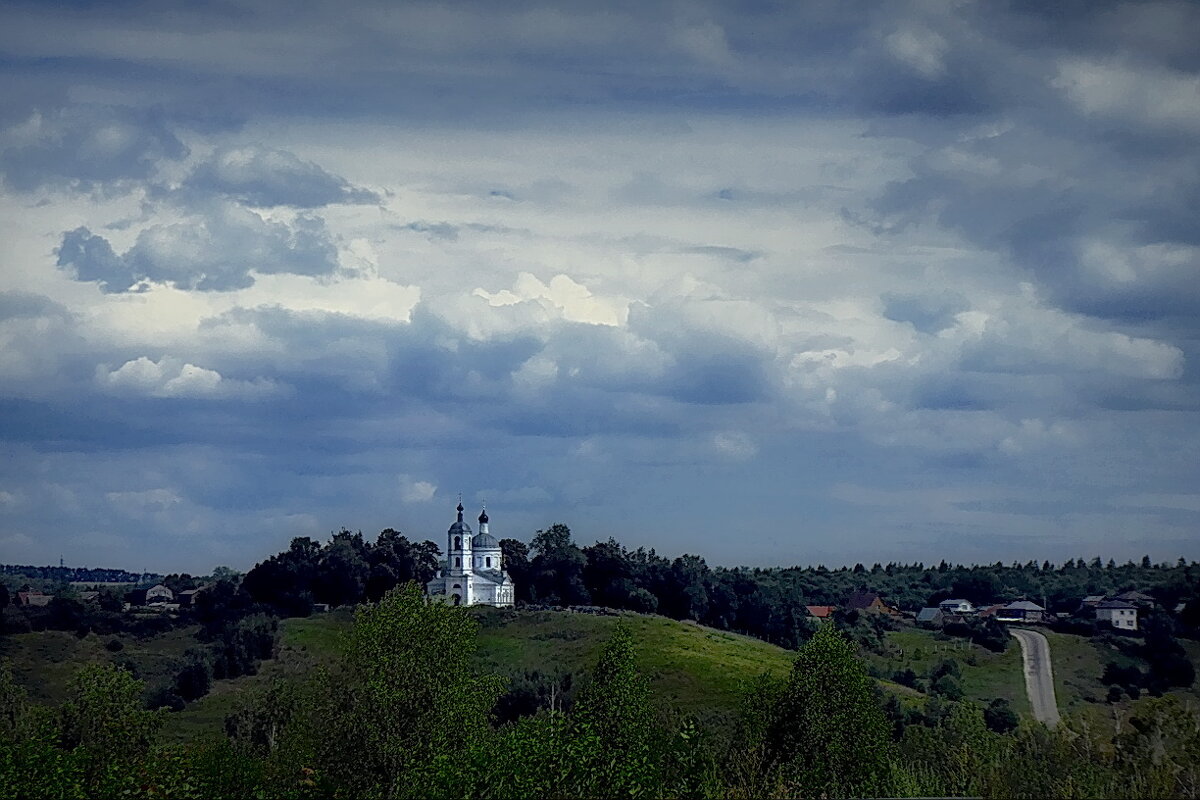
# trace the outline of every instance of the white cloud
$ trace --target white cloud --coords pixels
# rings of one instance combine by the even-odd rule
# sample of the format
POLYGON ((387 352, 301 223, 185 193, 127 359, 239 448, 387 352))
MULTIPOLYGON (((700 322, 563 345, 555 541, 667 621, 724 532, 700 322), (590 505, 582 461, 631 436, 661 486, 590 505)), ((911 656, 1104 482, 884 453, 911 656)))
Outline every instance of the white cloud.
POLYGON ((936 33, 928 29, 913 27, 905 27, 886 36, 884 42, 889 52, 899 61, 926 79, 934 79, 943 75, 945 71, 944 58, 948 48, 946 40, 936 33))
POLYGON ((561 318, 571 321, 602 325, 615 326, 622 325, 628 315, 628 304, 620 298, 604 298, 594 296, 588 288, 564 274, 556 274, 547 285, 531 273, 520 272, 511 291, 506 289, 491 293, 479 287, 472 293, 487 300, 490 305, 498 307, 512 305, 525 301, 540 301, 556 311, 561 318))
POLYGON ((143 516, 164 513, 180 505, 184 501, 176 491, 166 488, 157 488, 148 490, 132 491, 118 491, 105 493, 109 503, 121 513, 131 516, 143 516))
POLYGON ((96 368, 95 382, 101 389, 112 393, 167 398, 195 398, 218 399, 225 398, 260 399, 281 393, 281 387, 273 381, 263 378, 246 381, 223 378, 219 372, 166 356, 157 361, 142 356, 126 362, 115 370, 101 364, 96 368))
POLYGON ((1070 57, 1059 63, 1056 77, 1051 80, 1051 85, 1064 93, 1079 110, 1088 115, 1113 119, 1136 126, 1148 125, 1164 128, 1195 132, 1200 131, 1200 76, 1179 72, 1161 67, 1137 65, 1116 60, 1100 61, 1070 57))
POLYGON ((404 503, 423 503, 431 501, 436 493, 437 487, 434 483, 424 480, 417 480, 408 475, 400 475, 398 479, 401 499, 404 503))
POLYGON ((737 431, 724 431, 713 434, 712 443, 717 452, 723 456, 739 461, 751 459, 758 453, 758 448, 754 441, 745 433, 737 431))

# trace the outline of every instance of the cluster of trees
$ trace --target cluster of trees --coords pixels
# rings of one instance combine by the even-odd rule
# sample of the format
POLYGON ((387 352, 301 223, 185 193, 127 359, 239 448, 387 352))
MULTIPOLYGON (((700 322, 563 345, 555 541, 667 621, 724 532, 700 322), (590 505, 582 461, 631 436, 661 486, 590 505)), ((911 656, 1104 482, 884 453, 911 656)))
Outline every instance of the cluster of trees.
POLYGON ((988 717, 1007 717, 1003 709, 938 698, 883 698, 847 639, 832 625, 823 626, 801 647, 787 679, 761 677, 748 687, 736 729, 725 735, 701 727, 652 695, 637 667, 630 633, 619 626, 565 709, 546 702, 502 722, 494 712, 506 691, 502 680, 474 669, 475 622, 467 610, 427 602, 412 585, 359 610, 340 663, 302 677, 279 681, 250 696, 227 718, 225 737, 180 745, 154 744, 161 714, 140 710, 136 681, 116 667, 85 666, 66 704, 52 709, 27 703, 7 673, 0 668, 0 797, 176 796, 181 797, 259 796, 302 798, 341 796, 522 798, 529 797, 738 797, 971 796, 1020 797, 1200 797, 1200 732, 1195 713, 1171 697, 1146 701, 1112 733, 1069 719, 1052 731, 1028 720, 1012 728, 988 717))
MULTIPOLYGON (((1074 610, 1083 596, 1139 588, 1168 606, 1200 598, 1200 565, 1179 560, 1175 565, 1153 564, 1145 557, 1140 564, 1074 560, 1057 567, 1049 562, 982 566, 902 564, 845 567, 830 570, 822 566, 765 569, 709 567, 701 557, 686 554, 670 560, 649 549, 627 549, 613 539, 583 547, 574 543, 567 525, 557 524, 536 533, 529 545, 514 539, 501 539, 506 568, 516 583, 518 601, 552 605, 598 605, 700 621, 713 627, 743 632, 789 648, 799 647, 812 632, 805 605, 842 605, 854 591, 866 589, 879 593, 895 606, 912 610, 950 598, 965 598, 979 605, 1027 597, 1046 601, 1053 610, 1074 610)), ((972 624, 957 633, 992 649, 1003 649, 1009 637, 1000 625, 972 624)))
POLYGON ((1142 627, 1137 636, 1105 634, 1103 640, 1117 655, 1107 664, 1101 677, 1102 682, 1109 686, 1108 702, 1116 702, 1125 694, 1136 699, 1143 689, 1152 695, 1160 696, 1173 687, 1191 687, 1195 681, 1195 668, 1177 637, 1178 623, 1168 615, 1159 612, 1148 614, 1142 621, 1142 627))
POLYGON ((258 564, 245 575, 241 587, 256 601, 270 606, 283 616, 308 616, 316 602, 337 606, 377 600, 398 584, 414 581, 422 585, 433 578, 439 563, 439 548, 432 542, 411 542, 399 532, 389 528, 380 533, 373 544, 365 540, 361 532, 353 533, 343 529, 323 545, 307 537, 295 538, 287 550, 258 564))

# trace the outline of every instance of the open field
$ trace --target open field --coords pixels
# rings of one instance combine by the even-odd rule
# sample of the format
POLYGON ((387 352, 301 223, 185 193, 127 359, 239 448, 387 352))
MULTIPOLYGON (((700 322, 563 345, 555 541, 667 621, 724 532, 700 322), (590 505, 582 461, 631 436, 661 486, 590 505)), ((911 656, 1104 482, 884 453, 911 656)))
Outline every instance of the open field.
POLYGON ((1014 709, 1023 714, 1031 713, 1025 691, 1019 646, 1014 639, 1003 653, 996 653, 962 639, 943 636, 936 632, 914 627, 906 627, 901 630, 887 633, 889 652, 885 655, 867 654, 866 659, 878 670, 889 672, 911 669, 923 679, 937 663, 948 658, 957 661, 962 672, 961 685, 967 698, 985 702, 995 698, 1007 699, 1014 709))
MULTIPOLYGON (((628 614, 620 618, 563 612, 511 612, 479 608, 469 611, 481 622, 476 660, 480 670, 509 677, 530 669, 545 674, 590 672, 618 620, 623 618, 634 634, 638 663, 657 697, 680 710, 715 722, 730 718, 739 704, 741 684, 763 673, 785 677, 791 665, 791 652, 755 639, 664 618, 628 614)), ((353 617, 347 610, 330 614, 284 620, 281 624, 281 644, 278 659, 263 664, 259 675, 214 682, 211 693, 169 717, 165 732, 170 738, 183 739, 206 731, 219 730, 226 715, 234 709, 240 692, 264 686, 277 675, 301 674, 314 665, 334 660, 353 617)))
POLYGON ((132 665, 135 674, 149 686, 173 677, 187 649, 196 646, 195 628, 183 628, 145 639, 122 634, 99 636, 91 634, 81 638, 70 632, 57 631, 11 634, 0 637, 0 657, 11 664, 16 680, 25 688, 32 700, 42 703, 56 703, 64 699, 71 679, 82 665, 90 663, 121 663, 132 665), (123 648, 116 652, 109 651, 104 645, 113 640, 120 642, 123 648))

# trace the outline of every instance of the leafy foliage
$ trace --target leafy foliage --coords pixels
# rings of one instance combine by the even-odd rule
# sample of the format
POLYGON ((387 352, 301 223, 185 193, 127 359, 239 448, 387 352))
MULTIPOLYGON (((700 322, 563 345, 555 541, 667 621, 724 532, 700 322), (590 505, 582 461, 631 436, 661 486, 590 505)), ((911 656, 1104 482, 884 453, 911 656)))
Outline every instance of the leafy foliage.
POLYGON ((771 714, 765 744, 768 765, 777 765, 786 783, 805 796, 837 797, 887 794, 888 790, 889 756, 888 726, 873 683, 850 642, 831 625, 820 628, 798 653, 789 681, 771 714))

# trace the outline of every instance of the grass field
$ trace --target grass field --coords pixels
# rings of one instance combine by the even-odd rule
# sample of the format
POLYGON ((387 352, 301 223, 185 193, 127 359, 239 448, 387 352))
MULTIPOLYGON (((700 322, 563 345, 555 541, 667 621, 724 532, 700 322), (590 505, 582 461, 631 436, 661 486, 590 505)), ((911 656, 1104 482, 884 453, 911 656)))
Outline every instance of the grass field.
POLYGON ((753 638, 659 617, 628 614, 619 617, 553 612, 514 612, 473 610, 482 623, 479 639, 478 660, 482 668, 504 676, 527 670, 546 672, 590 671, 619 618, 624 621, 633 635, 638 666, 648 679, 656 696, 686 713, 731 712, 739 705, 742 685, 763 673, 783 678, 791 668, 793 653, 753 638))
POLYGON ((1088 638, 1040 629, 1049 642, 1055 682, 1056 697, 1061 712, 1068 713, 1082 710, 1090 704, 1103 703, 1108 689, 1099 681, 1105 664, 1101 654, 1088 638))
POLYGON ((90 663, 126 663, 132 665, 137 676, 149 686, 168 680, 176 673, 187 649, 197 644, 194 638, 195 628, 182 628, 143 640, 122 634, 99 636, 92 634, 80 638, 69 632, 57 631, 11 634, 0 637, 0 657, 11 664, 16 679, 26 690, 30 698, 38 703, 58 703, 65 697, 70 681, 82 665, 90 663), (113 640, 120 641, 122 649, 114 653, 105 648, 105 644, 113 640))
MULTIPOLYGON (((741 685, 765 672, 780 678, 786 675, 793 659, 790 652, 758 640, 663 618, 629 614, 621 617, 555 612, 518 612, 476 608, 469 611, 480 623, 476 661, 480 670, 508 677, 532 669, 544 674, 590 672, 619 618, 624 620, 633 634, 639 667, 649 680, 655 698, 686 713, 717 723, 730 718, 740 702, 741 685)), ((278 658, 263 664, 259 675, 215 682, 210 694, 169 717, 164 735, 179 740, 220 728, 226 715, 235 709, 239 693, 263 686, 278 675, 302 673, 319 663, 334 660, 353 617, 348 611, 282 621, 281 646, 278 658)))
POLYGON ((908 627, 888 634, 888 655, 868 654, 868 661, 879 669, 892 672, 911 668, 920 677, 926 677, 934 665, 945 658, 958 661, 962 674, 961 685, 967 698, 983 702, 998 698, 1006 699, 1017 712, 1027 714, 1030 710, 1025 690, 1019 646, 1013 639, 1004 652, 998 654, 962 639, 941 636, 936 632, 918 628, 908 627))

